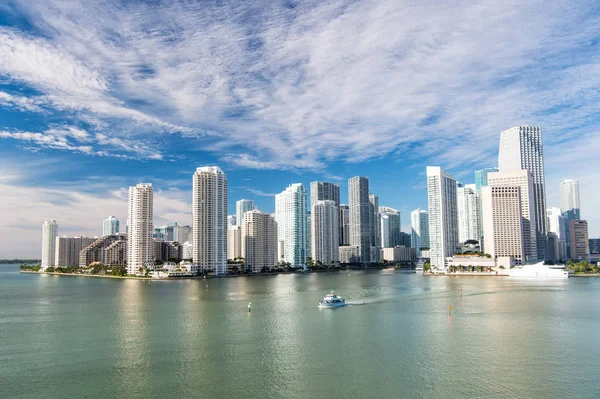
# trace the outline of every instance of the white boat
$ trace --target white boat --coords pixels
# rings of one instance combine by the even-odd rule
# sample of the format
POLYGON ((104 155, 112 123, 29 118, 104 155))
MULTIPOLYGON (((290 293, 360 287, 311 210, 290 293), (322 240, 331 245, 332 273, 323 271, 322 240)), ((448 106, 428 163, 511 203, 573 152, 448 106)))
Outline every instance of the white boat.
POLYGON ((346 306, 345 300, 340 296, 331 291, 331 293, 325 296, 323 300, 319 302, 319 307, 324 308, 328 308, 341 307, 346 306))
POLYGON ((541 278, 564 279, 569 278, 569 271, 555 267, 553 267, 546 265, 542 262, 536 264, 530 265, 526 265, 516 266, 508 270, 507 273, 509 277, 528 278, 541 278))

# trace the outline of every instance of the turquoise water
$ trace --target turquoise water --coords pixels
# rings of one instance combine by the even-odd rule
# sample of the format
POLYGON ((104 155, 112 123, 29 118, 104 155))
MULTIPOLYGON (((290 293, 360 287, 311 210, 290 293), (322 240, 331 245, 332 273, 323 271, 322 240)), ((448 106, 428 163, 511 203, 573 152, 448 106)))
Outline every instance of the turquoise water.
POLYGON ((574 278, 564 281, 515 281, 507 278, 479 277, 449 278, 424 276, 388 271, 319 274, 174 281, 144 281, 20 274, 17 266, 0 265, 0 398, 162 398, 166 397, 231 398, 392 398, 409 397, 432 398, 585 398, 600 397, 600 278, 574 278), (337 309, 317 309, 317 302, 333 287, 355 305, 337 309), (252 302, 252 313, 247 312, 248 302, 252 302))

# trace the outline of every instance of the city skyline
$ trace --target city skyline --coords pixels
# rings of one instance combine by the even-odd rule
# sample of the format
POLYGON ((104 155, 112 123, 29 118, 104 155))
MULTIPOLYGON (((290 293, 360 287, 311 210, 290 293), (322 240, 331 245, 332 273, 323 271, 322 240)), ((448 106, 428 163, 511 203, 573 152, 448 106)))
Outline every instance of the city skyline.
MULTIPOLYGON (((567 178, 579 180, 581 205, 592 237, 600 236, 600 216, 588 211, 600 208, 600 202, 593 189, 600 176, 597 157, 600 139, 596 133, 600 120, 594 116, 597 92, 595 33, 580 26, 595 26, 596 12, 589 1, 578 2, 576 7, 564 0, 541 6, 539 2, 465 4, 457 3, 405 4, 388 0, 373 2, 325 2, 252 8, 244 2, 232 1, 227 6, 114 2, 111 7, 91 2, 76 8, 50 0, 46 2, 11 2, 0 5, 0 211, 15 216, 0 229, 0 257, 30 257, 41 252, 41 241, 33 234, 44 220, 59 219, 61 234, 94 236, 102 234, 89 210, 104 216, 115 215, 125 227, 127 187, 150 180, 155 188, 155 223, 160 226, 172 222, 189 225, 191 206, 188 178, 199 165, 218 165, 228 173, 231 199, 252 198, 260 210, 274 212, 272 196, 291 182, 329 181, 340 185, 340 203, 347 203, 347 177, 369 176, 370 186, 382 205, 393 207, 406 215, 418 207, 426 208, 425 165, 438 165, 464 184, 472 183, 473 171, 496 166, 498 132, 524 124, 543 128, 547 207, 559 206, 559 183, 567 178), (146 28, 150 22, 156 28, 153 35, 146 28), (230 12, 244 17, 231 20, 230 12), (527 25, 527 35, 518 34, 527 25)), ((405 217, 402 230, 410 230, 405 217)), ((230 200, 227 214, 234 214, 230 200)))

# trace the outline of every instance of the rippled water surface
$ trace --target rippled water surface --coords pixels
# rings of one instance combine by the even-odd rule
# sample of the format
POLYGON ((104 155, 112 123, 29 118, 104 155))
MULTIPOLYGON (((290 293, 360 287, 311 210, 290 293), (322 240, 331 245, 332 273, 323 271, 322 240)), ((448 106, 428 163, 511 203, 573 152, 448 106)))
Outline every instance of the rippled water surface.
POLYGON ((232 398, 391 398, 410 397, 433 398, 591 398, 600 396, 600 278, 574 278, 564 281, 517 281, 506 278, 484 277, 445 278, 385 271, 172 281, 144 281, 20 274, 17 266, 0 265, 0 398, 163 398, 167 397, 232 398), (317 302, 333 288, 354 305, 337 309, 317 309, 317 302), (252 302, 252 313, 247 312, 248 302, 252 302))

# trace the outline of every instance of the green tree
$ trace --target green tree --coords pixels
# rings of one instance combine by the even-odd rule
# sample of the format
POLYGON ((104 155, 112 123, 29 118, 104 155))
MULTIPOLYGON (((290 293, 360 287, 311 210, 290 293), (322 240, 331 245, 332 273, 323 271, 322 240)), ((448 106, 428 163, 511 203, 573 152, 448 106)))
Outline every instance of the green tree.
POLYGON ((431 267, 431 266, 430 262, 426 262, 425 264, 424 262, 423 269, 425 273, 428 273, 430 271, 431 267))

